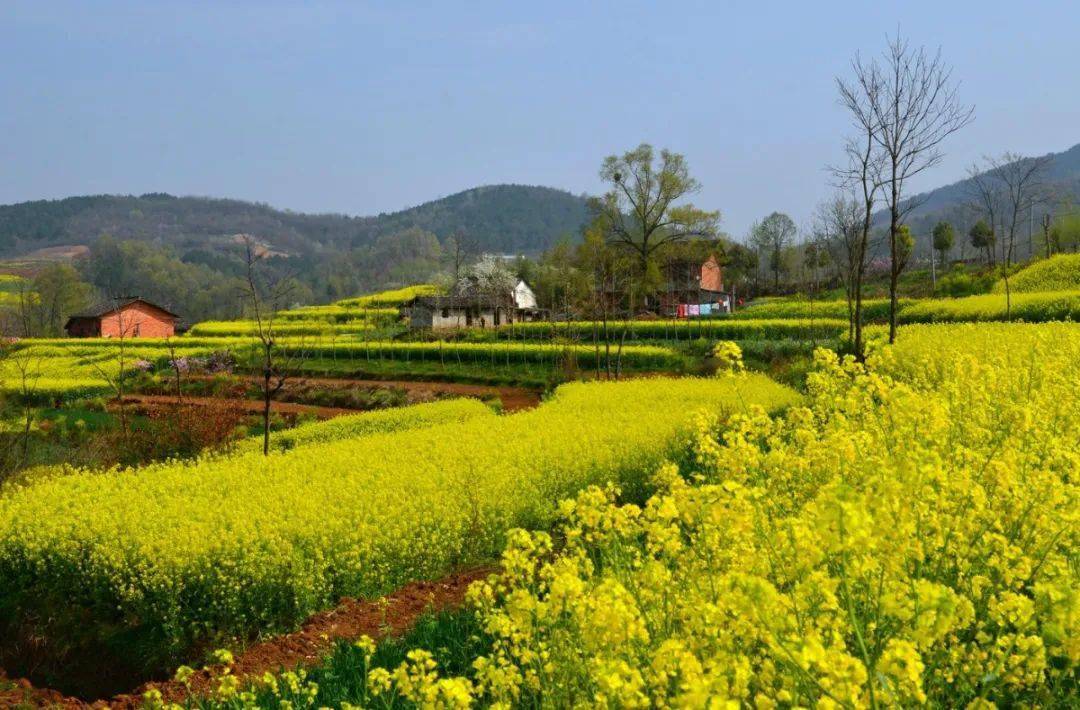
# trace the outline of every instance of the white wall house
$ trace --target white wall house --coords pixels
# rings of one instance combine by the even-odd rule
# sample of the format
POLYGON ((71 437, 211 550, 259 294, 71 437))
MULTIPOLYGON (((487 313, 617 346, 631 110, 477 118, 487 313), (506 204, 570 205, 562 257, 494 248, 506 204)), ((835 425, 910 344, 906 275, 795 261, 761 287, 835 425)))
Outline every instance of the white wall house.
POLYGON ((537 308, 537 300, 534 292, 523 280, 519 280, 515 286, 513 292, 513 296, 515 304, 519 309, 533 309, 537 308))

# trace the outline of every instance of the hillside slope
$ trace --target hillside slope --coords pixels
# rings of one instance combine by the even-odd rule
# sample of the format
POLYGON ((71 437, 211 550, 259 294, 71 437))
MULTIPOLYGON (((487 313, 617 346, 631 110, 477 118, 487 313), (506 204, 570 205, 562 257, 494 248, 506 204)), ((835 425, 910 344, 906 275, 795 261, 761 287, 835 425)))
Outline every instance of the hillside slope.
POLYGON ((397 212, 365 218, 334 214, 304 214, 238 200, 172 196, 159 192, 139 196, 107 195, 73 197, 60 200, 43 200, 0 206, 0 255, 13 256, 56 245, 88 244, 103 234, 171 246, 181 253, 193 250, 231 250, 239 234, 250 234, 274 250, 297 256, 362 247, 414 227, 433 233, 440 241, 460 229, 483 251, 537 253, 552 245, 563 234, 576 234, 585 218, 585 198, 552 188, 518 185, 496 185, 476 188, 397 212))
MULTIPOLYGON (((928 234, 937 221, 946 220, 951 222, 966 234, 967 228, 977 217, 971 208, 973 181, 969 178, 914 196, 918 206, 913 209, 907 220, 916 235, 928 234)), ((1065 201, 1080 202, 1080 143, 1063 152, 1047 154, 1050 160, 1046 173, 1046 184, 1051 196, 1046 207, 1036 210, 1032 217, 1036 227, 1043 211, 1048 207, 1052 209, 1065 201)), ((878 225, 887 225, 887 214, 881 211, 876 217, 878 225)))

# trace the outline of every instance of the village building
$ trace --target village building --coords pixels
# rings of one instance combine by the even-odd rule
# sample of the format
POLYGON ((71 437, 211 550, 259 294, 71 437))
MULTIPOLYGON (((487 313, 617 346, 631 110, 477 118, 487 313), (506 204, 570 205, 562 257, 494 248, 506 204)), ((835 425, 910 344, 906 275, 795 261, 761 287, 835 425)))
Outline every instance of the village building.
POLYGON ((405 304, 404 309, 411 329, 443 329, 472 327, 487 328, 520 322, 541 320, 544 312, 538 308, 536 297, 531 288, 520 279, 512 289, 504 293, 484 293, 475 289, 467 290, 456 295, 419 297, 405 304))
POLYGON ((138 297, 127 297, 104 302, 82 312, 71 315, 64 327, 69 337, 104 337, 109 338, 124 337, 164 338, 174 336, 179 316, 162 307, 138 297))
POLYGON ((668 263, 663 270, 667 279, 660 296, 660 309, 663 314, 683 317, 727 313, 731 312, 731 300, 729 295, 724 292, 723 269, 715 255, 710 255, 704 262, 685 260, 680 260, 668 263))

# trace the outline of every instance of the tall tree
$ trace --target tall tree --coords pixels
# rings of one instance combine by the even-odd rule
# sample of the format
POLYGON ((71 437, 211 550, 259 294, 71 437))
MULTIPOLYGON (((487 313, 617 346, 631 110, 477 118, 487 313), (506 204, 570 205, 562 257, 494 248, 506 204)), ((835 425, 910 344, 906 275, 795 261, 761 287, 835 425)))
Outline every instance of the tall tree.
POLYGON ((833 174, 843 188, 851 191, 858 215, 857 230, 852 236, 852 250, 851 254, 853 307, 851 313, 852 345, 855 357, 861 362, 865 359, 862 307, 864 278, 870 246, 870 239, 873 216, 881 189, 881 177, 885 157, 879 139, 880 125, 874 109, 881 101, 883 78, 876 65, 863 63, 857 56, 852 65, 854 77, 850 79, 836 78, 840 103, 848 114, 854 131, 845 142, 846 165, 832 168, 833 174))
POLYGON ((951 223, 944 221, 939 221, 935 226, 932 233, 934 250, 938 252, 943 266, 946 262, 949 251, 953 248, 955 241, 955 231, 951 223))
POLYGON ((863 207, 858 197, 839 190, 833 198, 818 207, 817 222, 817 229, 824 237, 824 242, 834 261, 840 268, 841 278, 844 288, 849 320, 848 340, 853 343, 855 339, 855 302, 857 289, 861 290, 861 276, 865 270, 867 252, 862 232, 863 214, 863 207))
POLYGON ((245 238, 246 283, 245 296, 248 302, 250 316, 255 323, 254 335, 257 342, 262 375, 259 381, 263 403, 262 417, 263 429, 263 454, 269 456, 271 408, 273 398, 284 386, 290 373, 290 356, 299 349, 281 351, 278 344, 276 324, 277 312, 287 304, 295 291, 296 283, 291 277, 268 273, 262 268, 263 260, 259 255, 252 240, 245 238))
POLYGON ((473 261, 478 251, 475 242, 462 230, 458 229, 443 242, 442 249, 443 258, 450 277, 450 283, 455 285, 459 283, 467 266, 473 261))
POLYGON ((986 221, 980 219, 974 223, 969 231, 969 238, 973 247, 983 250, 987 257, 987 261, 988 265, 993 263, 993 253, 995 238, 993 230, 986 221))
POLYGON ((857 71, 879 75, 870 108, 877 126, 874 137, 884 156, 881 180, 889 213, 890 279, 889 343, 895 342, 897 322, 897 286, 906 258, 902 258, 901 227, 907 215, 920 201, 906 197, 908 182, 917 175, 939 163, 943 157, 941 147, 945 139, 969 123, 973 117, 973 108, 962 104, 957 97, 958 84, 952 80, 951 70, 941 59, 940 50, 932 55, 923 48, 914 49, 899 35, 888 42, 883 64, 863 65, 856 59, 857 71))
POLYGON ((940 257, 940 260, 943 267, 947 266, 947 258, 948 252, 952 249, 955 239, 955 234, 952 224, 946 221, 939 221, 934 227, 932 233, 932 244, 931 261, 933 281, 933 287, 936 292, 936 270, 934 252, 936 251, 940 257))
POLYGON ((784 269, 785 252, 791 245, 797 231, 795 223, 788 215, 778 212, 773 212, 751 228, 750 242, 767 258, 768 267, 774 276, 774 290, 778 290, 780 283, 780 274, 784 269))
POLYGON ((21 282, 18 302, 19 316, 25 337, 58 337, 62 335, 63 326, 69 316, 88 306, 93 288, 81 279, 78 271, 68 263, 54 263, 43 268, 30 282, 21 282))
POLYGON ((650 271, 657 271, 653 256, 667 245, 693 237, 714 238, 717 234, 719 213, 698 209, 690 203, 679 203, 700 189, 700 183, 690 176, 684 155, 663 149, 658 160, 652 145, 643 144, 621 156, 611 155, 604 159, 599 176, 612 187, 603 196, 591 202, 591 208, 608 228, 607 241, 631 252, 636 257, 642 295, 648 297, 650 271))

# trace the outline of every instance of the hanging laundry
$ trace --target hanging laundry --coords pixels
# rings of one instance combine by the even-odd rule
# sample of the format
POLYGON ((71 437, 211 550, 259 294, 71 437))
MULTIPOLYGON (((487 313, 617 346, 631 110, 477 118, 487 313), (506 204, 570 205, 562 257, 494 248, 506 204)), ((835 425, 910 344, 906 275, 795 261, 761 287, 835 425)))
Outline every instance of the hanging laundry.
POLYGON ((677 307, 677 317, 681 318, 685 318, 688 314, 688 308, 686 304, 679 304, 677 307))
POLYGON ((705 316, 711 315, 712 311, 712 304, 707 303, 705 304, 701 304, 700 309, 700 315, 705 316))
POLYGON ((700 315, 700 306, 697 304, 690 304, 689 307, 689 315, 691 317, 700 315))

